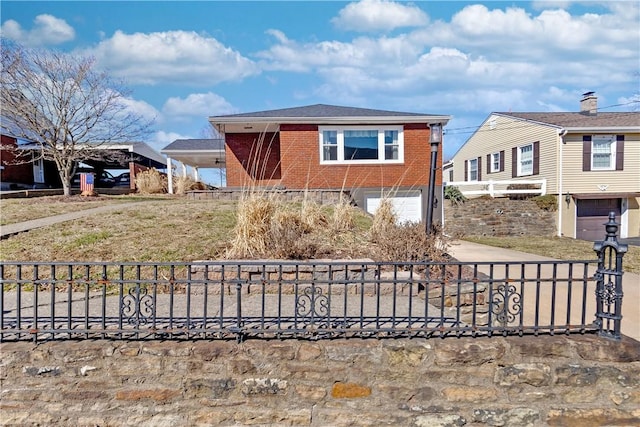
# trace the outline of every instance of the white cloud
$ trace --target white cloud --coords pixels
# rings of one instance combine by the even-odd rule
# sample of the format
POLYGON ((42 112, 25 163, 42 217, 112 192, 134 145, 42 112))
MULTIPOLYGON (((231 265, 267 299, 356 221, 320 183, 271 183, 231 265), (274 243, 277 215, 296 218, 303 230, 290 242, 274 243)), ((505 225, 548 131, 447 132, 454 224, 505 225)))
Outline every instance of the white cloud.
POLYGON ((339 12, 338 16, 332 19, 332 22, 337 29, 367 32, 374 31, 388 31, 402 27, 412 27, 424 25, 428 22, 428 17, 424 11, 414 5, 403 4, 386 0, 362 0, 356 3, 351 3, 346 6, 339 12))
MULTIPOLYGON (((595 8, 591 13, 575 14, 557 8, 547 9, 533 13, 519 7, 488 8, 482 4, 466 6, 451 18, 451 22, 437 21, 401 34, 381 37, 359 37, 349 40, 326 40, 303 43, 290 39, 281 31, 272 30, 275 41, 270 48, 257 54, 264 69, 313 73, 321 78, 316 87, 306 92, 335 103, 353 103, 357 105, 388 104, 397 98, 407 104, 432 105, 417 101, 423 95, 446 88, 447 93, 437 99, 455 99, 454 110, 476 108, 492 111, 502 104, 504 109, 575 109, 580 90, 614 91, 637 83, 637 76, 633 76, 640 58, 637 2, 624 2, 623 5, 595 8), (558 87, 567 88, 564 93, 559 93, 558 87)), ((445 111, 438 102, 431 111, 445 111)))
POLYGON ((127 111, 140 116, 147 121, 156 121, 161 118, 159 111, 151 105, 144 101, 138 100, 128 97, 123 97, 119 100, 125 107, 127 111))
POLYGON ((172 97, 167 100, 162 108, 164 115, 174 117, 195 116, 203 118, 213 115, 218 115, 233 114, 239 111, 222 97, 209 91, 208 93, 203 93, 189 94, 186 98, 172 97))
POLYGON ((215 84, 225 81, 237 81, 260 72, 255 63, 238 52, 223 45, 214 38, 188 31, 176 31, 127 34, 118 30, 111 38, 101 41, 91 53, 96 57, 100 65, 108 69, 116 76, 125 78, 129 83, 145 84, 168 83, 181 83, 188 82, 193 85, 206 85, 215 84))
POLYGON ((16 20, 8 20, 3 23, 0 29, 2 36, 30 47, 36 47, 48 45, 56 45, 75 39, 75 30, 63 20, 48 14, 40 14, 34 20, 34 27, 30 30, 24 30, 16 20))

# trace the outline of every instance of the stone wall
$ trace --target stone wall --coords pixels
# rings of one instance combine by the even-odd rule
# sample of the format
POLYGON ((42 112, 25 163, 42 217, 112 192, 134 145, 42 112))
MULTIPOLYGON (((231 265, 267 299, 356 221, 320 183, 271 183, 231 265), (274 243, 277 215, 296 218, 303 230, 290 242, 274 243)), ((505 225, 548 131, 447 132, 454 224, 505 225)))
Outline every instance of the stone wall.
POLYGON ((445 232, 453 237, 472 236, 552 236, 556 234, 556 219, 557 213, 542 210, 532 200, 511 200, 507 198, 497 198, 493 199, 477 198, 468 200, 458 205, 454 204, 447 200, 444 207, 445 217, 445 232))
POLYGON ((561 426, 640 425, 640 343, 626 338, 620 343, 590 335, 475 338, 306 341, 250 340, 240 344, 232 341, 138 342, 116 341, 57 341, 37 345, 27 342, 2 344, 0 408, 2 425, 145 426, 267 425, 300 426, 561 426))

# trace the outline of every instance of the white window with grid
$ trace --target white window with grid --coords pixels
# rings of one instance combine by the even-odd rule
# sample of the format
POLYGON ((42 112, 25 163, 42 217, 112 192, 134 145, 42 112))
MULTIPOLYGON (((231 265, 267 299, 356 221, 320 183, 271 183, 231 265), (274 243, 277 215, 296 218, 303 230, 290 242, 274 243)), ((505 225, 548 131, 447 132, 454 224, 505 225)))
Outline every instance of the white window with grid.
POLYGON ((518 147, 518 176, 524 176, 533 174, 533 144, 530 144, 518 147))
POLYGON ((591 162, 591 170, 614 170, 616 163, 615 159, 616 151, 616 140, 614 135, 594 135, 592 139, 591 162))

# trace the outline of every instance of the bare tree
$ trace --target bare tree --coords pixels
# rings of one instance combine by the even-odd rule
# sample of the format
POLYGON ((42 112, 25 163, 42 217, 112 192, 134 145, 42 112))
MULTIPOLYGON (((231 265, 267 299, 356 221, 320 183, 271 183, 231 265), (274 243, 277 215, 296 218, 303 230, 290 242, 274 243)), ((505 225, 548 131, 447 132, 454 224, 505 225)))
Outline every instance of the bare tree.
POLYGON ((32 146, 27 157, 24 146, 15 148, 19 159, 48 160, 55 163, 66 195, 70 195, 71 180, 80 161, 95 160, 107 160, 110 155, 106 149, 108 144, 136 140, 148 134, 152 122, 128 108, 127 99, 129 92, 120 82, 113 80, 107 72, 98 70, 92 58, 45 50, 28 50, 16 44, 10 43, 2 39, 2 65, 0 82, 2 126, 3 132, 31 142, 37 146, 35 151, 32 146))

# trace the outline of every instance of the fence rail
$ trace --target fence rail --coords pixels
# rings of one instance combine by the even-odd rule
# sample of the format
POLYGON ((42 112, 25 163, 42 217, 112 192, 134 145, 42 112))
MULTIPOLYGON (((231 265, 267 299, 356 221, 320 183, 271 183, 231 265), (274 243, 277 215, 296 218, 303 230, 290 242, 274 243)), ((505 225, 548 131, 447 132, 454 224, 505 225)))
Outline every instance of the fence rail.
POLYGON ((493 198, 508 195, 525 194, 540 195, 542 196, 546 194, 546 179, 538 180, 504 180, 496 181, 492 180, 482 181, 459 181, 445 182, 444 186, 453 186, 458 187, 464 196, 489 195, 493 198), (509 186, 515 186, 512 188, 509 186))
POLYGON ((620 339, 622 292, 622 259, 627 247, 617 243, 615 217, 609 217, 606 240, 594 244, 599 260, 530 262, 462 263, 342 261, 279 262, 273 261, 153 263, 0 262, 0 341, 103 338, 124 339, 160 339, 235 338, 239 340, 255 337, 296 338, 377 337, 427 337, 596 332, 614 339, 620 339))

